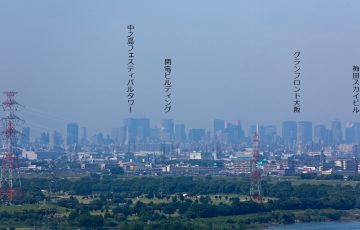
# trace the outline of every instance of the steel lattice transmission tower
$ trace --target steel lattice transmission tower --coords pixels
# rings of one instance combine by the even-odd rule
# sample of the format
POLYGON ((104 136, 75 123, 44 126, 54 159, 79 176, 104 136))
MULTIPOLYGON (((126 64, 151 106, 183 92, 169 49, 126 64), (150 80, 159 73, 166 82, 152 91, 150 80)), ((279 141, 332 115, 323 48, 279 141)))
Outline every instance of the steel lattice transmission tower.
POLYGON ((256 127, 256 130, 254 134, 253 141, 253 154, 251 162, 250 186, 250 196, 251 200, 252 200, 260 202, 262 201, 261 178, 261 170, 258 165, 259 161, 259 142, 258 127, 256 127))
POLYGON ((3 152, 3 156, 1 168, 0 183, 0 198, 6 200, 11 203, 15 195, 19 193, 21 188, 21 184, 19 172, 18 168, 19 168, 17 149, 17 140, 20 133, 17 131, 16 127, 23 123, 24 121, 14 114, 22 107, 14 98, 17 92, 10 91, 3 93, 7 96, 5 100, 2 104, 2 108, 5 114, 1 119, 3 127, 2 134, 4 151, 3 152))

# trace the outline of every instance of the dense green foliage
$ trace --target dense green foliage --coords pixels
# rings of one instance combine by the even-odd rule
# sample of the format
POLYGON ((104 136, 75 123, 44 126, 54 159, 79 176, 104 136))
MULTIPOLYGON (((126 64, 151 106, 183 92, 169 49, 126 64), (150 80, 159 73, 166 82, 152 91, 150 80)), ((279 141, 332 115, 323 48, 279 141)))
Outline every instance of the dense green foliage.
POLYGON ((249 188, 249 180, 245 177, 133 177, 94 174, 73 180, 57 178, 55 182, 51 184, 47 178, 41 178, 23 179, 23 185, 27 189, 22 197, 17 199, 16 203, 24 205, 42 203, 46 201, 54 204, 54 209, 24 210, 12 212, 6 211, 0 212, 0 222, 7 227, 12 225, 21 226, 43 225, 47 223, 60 227, 73 226, 89 228, 108 227, 121 227, 125 229, 207 229, 209 222, 213 225, 218 224, 209 221, 215 217, 228 217, 223 224, 237 228, 247 226, 254 223, 292 223, 296 220, 303 221, 312 221, 317 215, 320 220, 324 219, 337 220, 347 213, 338 210, 345 210, 360 208, 360 183, 355 186, 336 184, 338 185, 312 184, 300 183, 295 185, 288 181, 273 183, 266 181, 262 182, 264 196, 272 198, 267 202, 258 203, 248 200, 239 200, 240 195, 247 195, 249 188), (320 210, 329 210, 315 213, 308 211, 300 215, 294 214, 294 210, 320 210), (235 221, 232 216, 245 216, 250 214, 257 214, 256 216, 235 221), (198 218, 210 218, 208 222, 202 221, 198 218), (43 192, 51 187, 52 194, 43 192), (282 213, 281 210, 291 210, 282 213), (189 196, 182 196, 185 192, 189 196))

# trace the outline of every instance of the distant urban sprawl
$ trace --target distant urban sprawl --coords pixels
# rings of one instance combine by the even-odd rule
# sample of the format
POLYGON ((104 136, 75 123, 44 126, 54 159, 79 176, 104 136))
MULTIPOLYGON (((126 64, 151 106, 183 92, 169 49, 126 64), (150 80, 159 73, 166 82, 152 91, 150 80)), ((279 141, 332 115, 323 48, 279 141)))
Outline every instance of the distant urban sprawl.
MULTIPOLYGON (((30 141, 30 128, 23 128, 18 144, 21 149, 21 156, 24 161, 30 161, 30 164, 23 164, 22 170, 45 170, 50 166, 36 163, 46 160, 60 160, 78 162, 73 170, 88 171, 110 170, 111 168, 118 167, 123 169, 125 173, 132 174, 158 175, 163 174, 179 175, 218 174, 250 174, 251 168, 253 137, 257 125, 252 125, 246 133, 240 121, 233 123, 220 119, 213 120, 213 130, 194 128, 186 129, 185 124, 176 124, 173 119, 163 119, 160 127, 150 127, 150 119, 144 118, 128 118, 123 121, 123 127, 113 129, 111 135, 100 133, 88 137, 86 127, 81 127, 76 123, 68 123, 66 136, 57 131, 51 133, 43 132, 36 140, 30 141)), ((314 125, 309 121, 284 121, 280 129, 274 125, 258 125, 260 159, 259 165, 264 175, 293 175, 299 173, 315 172, 325 174, 357 175, 358 170, 358 158, 360 154, 360 123, 349 123, 344 126, 338 121, 333 121, 330 128, 323 125, 314 125)))

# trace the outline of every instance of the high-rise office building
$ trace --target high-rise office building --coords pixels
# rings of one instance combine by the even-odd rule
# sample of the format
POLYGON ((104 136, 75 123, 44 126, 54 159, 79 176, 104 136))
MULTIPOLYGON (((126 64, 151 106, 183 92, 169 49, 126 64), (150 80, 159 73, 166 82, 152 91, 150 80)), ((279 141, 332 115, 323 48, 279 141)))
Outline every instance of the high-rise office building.
POLYGON ((139 119, 135 118, 126 118, 128 119, 124 119, 124 126, 126 134, 125 143, 133 145, 135 143, 147 143, 150 135, 150 120, 146 118, 141 118, 139 119))
POLYGON ((174 139, 174 120, 172 119, 163 119, 162 122, 162 140, 165 141, 173 141, 174 139))
POLYGON ((44 132, 40 134, 40 140, 39 138, 40 145, 45 146, 49 146, 50 144, 50 134, 48 132, 44 132))
POLYGON ((81 130, 81 138, 80 140, 82 141, 80 141, 82 145, 85 145, 87 142, 87 129, 86 127, 82 127, 81 130))
POLYGON ((175 141, 180 143, 184 143, 186 140, 186 136, 185 125, 183 124, 176 124, 175 127, 175 141))
POLYGON ((360 123, 356 122, 357 123, 348 123, 345 127, 345 142, 348 144, 360 144, 360 123))
POLYGON ((53 147, 60 147, 62 146, 64 141, 62 136, 60 132, 56 131, 54 131, 53 134, 52 139, 52 143, 53 147))
POLYGON ((150 120, 146 118, 139 118, 141 119, 137 119, 137 125, 138 127, 137 132, 139 137, 138 142, 143 143, 147 143, 150 135, 150 120))
POLYGON ((98 145, 103 145, 105 144, 105 140, 104 135, 100 132, 96 134, 95 135, 95 143, 98 145))
POLYGON ((355 124, 353 123, 348 123, 347 125, 346 123, 345 130, 345 142, 348 144, 352 144, 354 142, 355 138, 355 124))
POLYGON ((308 121, 300 121, 302 122, 298 122, 297 129, 297 138, 298 144, 305 144, 303 145, 311 144, 312 142, 312 122, 308 121))
POLYGON ((217 119, 216 118, 213 122, 213 126, 214 136, 220 132, 221 134, 224 131, 225 127, 225 120, 217 119))
POLYGON ((24 128, 21 131, 20 141, 20 145, 23 147, 25 147, 29 146, 30 142, 30 128, 28 127, 24 128))
POLYGON ((334 145, 337 145, 342 143, 342 129, 341 122, 339 121, 334 121, 333 120, 331 129, 332 133, 332 140, 334 145))
POLYGON ((126 139, 126 128, 125 126, 121 126, 120 128, 119 137, 119 144, 121 144, 121 145, 125 143, 126 139))
POLYGON ((239 141, 239 143, 242 142, 242 141, 245 137, 245 133, 243 129, 242 124, 240 120, 238 120, 237 126, 236 128, 238 137, 237 137, 239 141))
POLYGON ((79 128, 78 124, 74 123, 69 123, 67 126, 67 141, 66 143, 68 147, 71 147, 78 144, 78 133, 79 128))
POLYGON ((161 129, 156 127, 155 128, 151 128, 150 131, 150 142, 153 143, 157 143, 161 142, 161 129))
POLYGON ((205 129, 190 129, 189 132, 188 138, 190 143, 200 143, 204 142, 205 138, 205 129))
POLYGON ((297 122, 293 121, 286 121, 282 123, 282 137, 285 145, 288 146, 292 146, 296 143, 297 137, 297 122))
POLYGON ((327 145, 328 136, 328 132, 327 128, 323 125, 316 125, 314 128, 314 143, 319 144, 322 146, 327 145))
POLYGON ((260 126, 259 129, 259 144, 264 147, 265 146, 270 146, 276 144, 276 126, 272 125, 268 125, 264 126, 260 126))
POLYGON ((244 131, 242 130, 242 126, 240 121, 236 122, 238 123, 233 123, 227 122, 226 124, 226 128, 222 130, 222 135, 225 142, 231 144, 237 144, 241 143, 241 142, 244 137, 244 131))

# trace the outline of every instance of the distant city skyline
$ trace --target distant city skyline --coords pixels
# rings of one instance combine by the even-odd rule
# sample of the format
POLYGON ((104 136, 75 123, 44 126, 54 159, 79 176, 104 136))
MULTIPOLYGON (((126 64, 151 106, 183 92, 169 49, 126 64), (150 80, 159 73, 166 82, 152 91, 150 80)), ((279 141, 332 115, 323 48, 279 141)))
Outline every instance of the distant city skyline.
POLYGON ((44 143, 44 135, 52 135, 46 137, 48 143, 61 142, 52 138, 56 135, 65 135, 62 137, 54 137, 57 139, 62 139, 63 144, 85 143, 89 138, 93 138, 100 134, 104 136, 123 138, 125 134, 129 138, 126 142, 133 142, 135 139, 147 142, 146 138, 152 135, 152 132, 158 129, 160 133, 158 134, 161 141, 166 141, 175 142, 179 140, 183 140, 193 132, 199 130, 205 131, 202 135, 211 134, 212 138, 225 130, 239 127, 242 137, 235 137, 240 140, 244 137, 251 137, 255 131, 257 125, 259 129, 258 132, 268 135, 275 135, 284 138, 284 142, 288 144, 295 141, 302 143, 306 143, 322 141, 327 144, 330 141, 338 144, 345 143, 357 142, 360 136, 360 122, 347 122, 345 124, 338 120, 333 120, 331 124, 321 124, 310 121, 282 121, 279 125, 269 124, 249 124, 245 125, 241 120, 233 121, 228 121, 224 119, 213 119, 211 127, 193 127, 170 118, 163 119, 159 124, 154 124, 150 118, 124 118, 119 126, 113 128, 107 132, 100 131, 92 133, 88 136, 86 127, 76 122, 67 123, 64 129, 65 131, 55 129, 51 131, 44 130, 40 131, 36 129, 34 130, 28 125, 21 126, 21 131, 27 134, 21 138, 21 142, 26 143, 37 140, 44 143), (331 135, 331 140, 325 140, 323 136, 331 135), (131 129, 126 131, 122 130, 125 126, 131 129), (345 137, 348 135, 352 136, 350 141, 345 137), (30 141, 28 138, 30 132, 30 141))
POLYGON ((32 129, 34 133, 60 131, 65 134, 67 123, 75 122, 81 127, 87 127, 89 136, 98 132, 111 133, 112 128, 120 127, 124 118, 131 117, 149 117, 153 124, 160 125, 163 118, 170 118, 189 127, 212 129, 212 121, 217 118, 232 121, 241 120, 246 131, 253 124, 266 124, 279 126, 283 120, 311 121, 315 124, 331 125, 336 118, 344 124, 359 121, 360 114, 352 113, 353 84, 352 65, 360 65, 360 48, 356 45, 360 38, 360 30, 356 23, 360 2, 355 0, 345 1, 305 1, 295 4, 285 0, 270 1, 242 1, 230 0, 225 4, 216 0, 188 1, 176 1, 169 4, 165 0, 121 2, 112 0, 103 2, 81 0, 77 1, 32 1, 16 0, 0 2, 0 91, 11 90, 18 91, 17 100, 26 107, 19 114, 32 129), (126 93, 128 77, 127 72, 127 27, 130 23, 135 26, 134 33, 136 55, 135 102, 133 113, 129 113, 126 93), (293 114, 293 51, 301 51, 301 114, 293 114), (172 58, 172 111, 168 114, 164 114, 164 58, 172 58))

